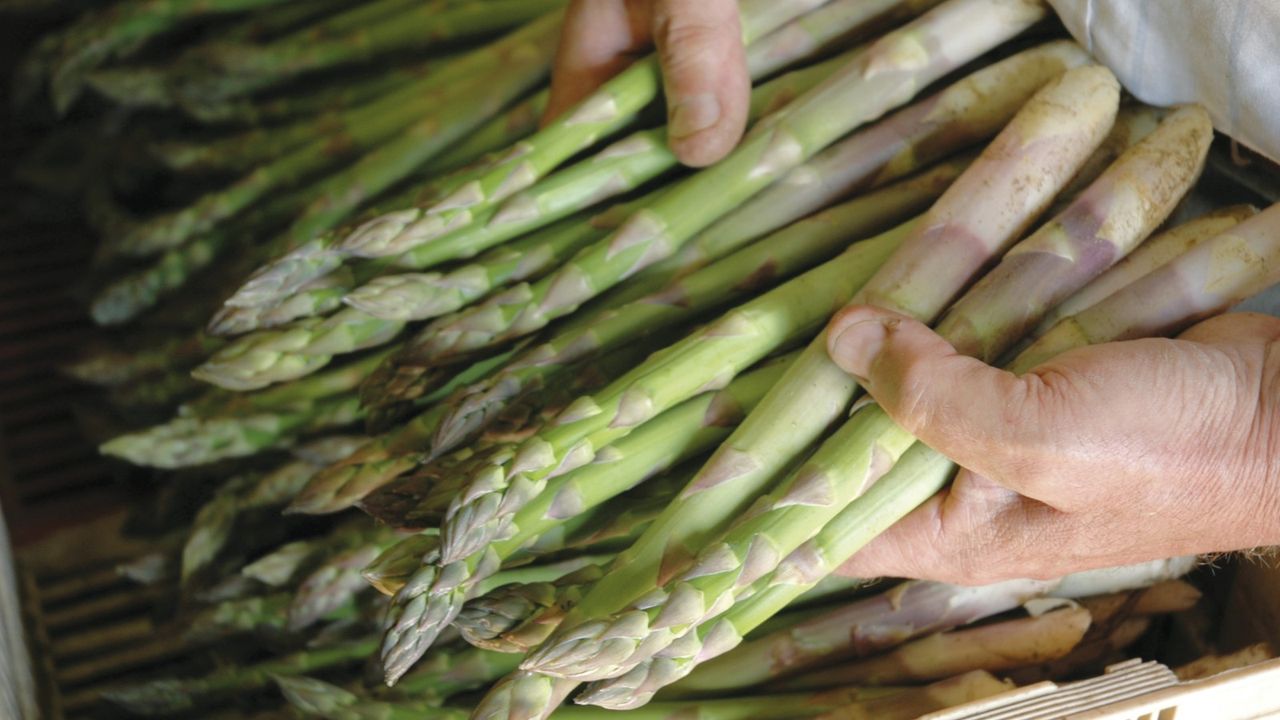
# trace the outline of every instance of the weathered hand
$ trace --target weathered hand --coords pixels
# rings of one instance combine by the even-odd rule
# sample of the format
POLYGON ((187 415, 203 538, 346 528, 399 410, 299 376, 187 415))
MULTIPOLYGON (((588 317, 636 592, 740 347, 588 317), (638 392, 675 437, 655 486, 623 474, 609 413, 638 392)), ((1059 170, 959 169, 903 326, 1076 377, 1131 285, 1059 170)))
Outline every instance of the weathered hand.
POLYGON ((1254 314, 1226 315, 1200 323, 1175 339, 1147 339, 1088 347, 1068 352, 1020 377, 958 354, 938 335, 914 320, 873 308, 859 307, 842 311, 829 325, 829 352, 840 367, 866 381, 864 386, 899 424, 964 468, 951 485, 865 548, 841 570, 853 576, 907 576, 974 585, 1017 577, 1049 578, 1074 571, 1194 553, 1226 551, 1280 543, 1280 319, 1254 314))
POLYGON ((546 118, 554 118, 579 101, 653 45, 657 48, 663 72, 669 119, 668 131, 671 148, 683 163, 693 166, 707 166, 726 156, 742 137, 747 119, 751 84, 747 70, 736 0, 573 0, 569 6, 552 79, 551 94, 546 118))

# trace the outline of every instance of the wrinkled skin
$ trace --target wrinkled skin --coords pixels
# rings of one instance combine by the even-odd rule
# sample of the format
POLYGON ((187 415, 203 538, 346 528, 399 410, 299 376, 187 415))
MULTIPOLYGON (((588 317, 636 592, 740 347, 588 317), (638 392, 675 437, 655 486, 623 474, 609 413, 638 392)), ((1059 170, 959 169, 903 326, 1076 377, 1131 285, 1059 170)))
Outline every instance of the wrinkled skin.
POLYGON ((682 163, 697 167, 709 165, 725 157, 741 139, 747 122, 751 84, 747 70, 736 1, 730 0, 574 0, 570 3, 555 66, 546 117, 555 118, 654 46, 662 65, 669 120, 669 144, 682 163))
POLYGON ((1280 543, 1280 319, 1254 314, 1230 314, 1202 322, 1175 339, 1148 339, 1099 345, 1070 351, 1019 377, 957 353, 943 338, 914 320, 868 306, 841 311, 829 325, 829 352, 840 367, 865 382, 867 390, 899 424, 964 468, 950 487, 912 513, 850 560, 841 571, 854 576, 907 576, 967 584, 986 583, 1018 577, 1050 578, 1074 571, 1194 553, 1227 551, 1280 543))

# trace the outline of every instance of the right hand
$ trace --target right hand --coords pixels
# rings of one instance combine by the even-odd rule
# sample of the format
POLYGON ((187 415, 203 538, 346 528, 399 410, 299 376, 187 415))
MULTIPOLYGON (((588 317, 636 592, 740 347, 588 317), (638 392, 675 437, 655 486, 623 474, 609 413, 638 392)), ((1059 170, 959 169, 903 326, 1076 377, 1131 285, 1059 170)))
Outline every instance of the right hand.
POLYGON ((696 167, 710 165, 726 156, 739 142, 746 128, 751 89, 736 0, 572 0, 568 8, 552 78, 550 102, 543 120, 555 118, 572 107, 654 45, 659 55, 667 101, 669 146, 682 163, 696 167))
POLYGON ((829 325, 829 351, 836 365, 855 376, 899 425, 964 468, 951 485, 858 552, 841 570, 852 577, 914 577, 968 585, 1027 577, 1048 579, 1079 571, 1186 555, 1280 544, 1280 318, 1232 313, 1198 323, 1176 339, 1151 338, 1080 347, 1058 356, 1019 377, 960 354, 931 328, 904 316, 865 306, 842 310, 829 325))

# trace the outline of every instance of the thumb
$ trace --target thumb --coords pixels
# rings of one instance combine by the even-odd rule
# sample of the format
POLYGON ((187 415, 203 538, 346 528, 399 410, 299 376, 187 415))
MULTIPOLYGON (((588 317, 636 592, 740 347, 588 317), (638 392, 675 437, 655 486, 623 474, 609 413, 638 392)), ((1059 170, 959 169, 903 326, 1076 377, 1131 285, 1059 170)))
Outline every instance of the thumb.
POLYGON ((995 477, 1005 475, 1000 470, 1019 460, 1013 449, 1028 447, 1030 433, 1044 433, 1034 379, 1021 378, 957 352, 949 343, 922 323, 904 315, 869 306, 850 306, 837 313, 828 326, 828 351, 834 363, 855 377, 895 422, 934 449, 966 468, 995 477))
POLYGON ((742 38, 737 3, 733 0, 658 0, 654 6, 653 35, 662 67, 669 113, 668 132, 672 150, 683 163, 697 167, 712 164, 727 155, 742 137, 747 122, 751 85, 742 38))

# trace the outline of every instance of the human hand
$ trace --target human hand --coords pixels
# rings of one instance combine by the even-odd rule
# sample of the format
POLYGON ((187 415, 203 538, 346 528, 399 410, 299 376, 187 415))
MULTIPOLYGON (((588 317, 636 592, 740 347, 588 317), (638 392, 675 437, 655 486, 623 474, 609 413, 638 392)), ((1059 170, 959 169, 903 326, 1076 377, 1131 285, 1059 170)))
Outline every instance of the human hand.
POLYGON ((1064 354, 1019 377, 958 353, 932 330, 908 317, 866 306, 843 309, 828 326, 829 352, 839 366, 858 378, 895 421, 963 468, 952 484, 852 557, 840 572, 857 577, 900 576, 976 585, 1019 577, 1050 578, 1072 572, 1187 554, 1234 550, 1280 543, 1280 319, 1254 314, 1229 314, 1197 324, 1176 339, 1146 339, 1085 347, 1064 354))
POLYGON ((668 110, 668 134, 670 147, 682 163, 697 167, 709 165, 726 156, 741 139, 747 123, 751 84, 747 69, 736 0, 574 0, 569 4, 553 73, 549 103, 544 119, 553 119, 583 99, 654 44, 661 64, 668 110))

